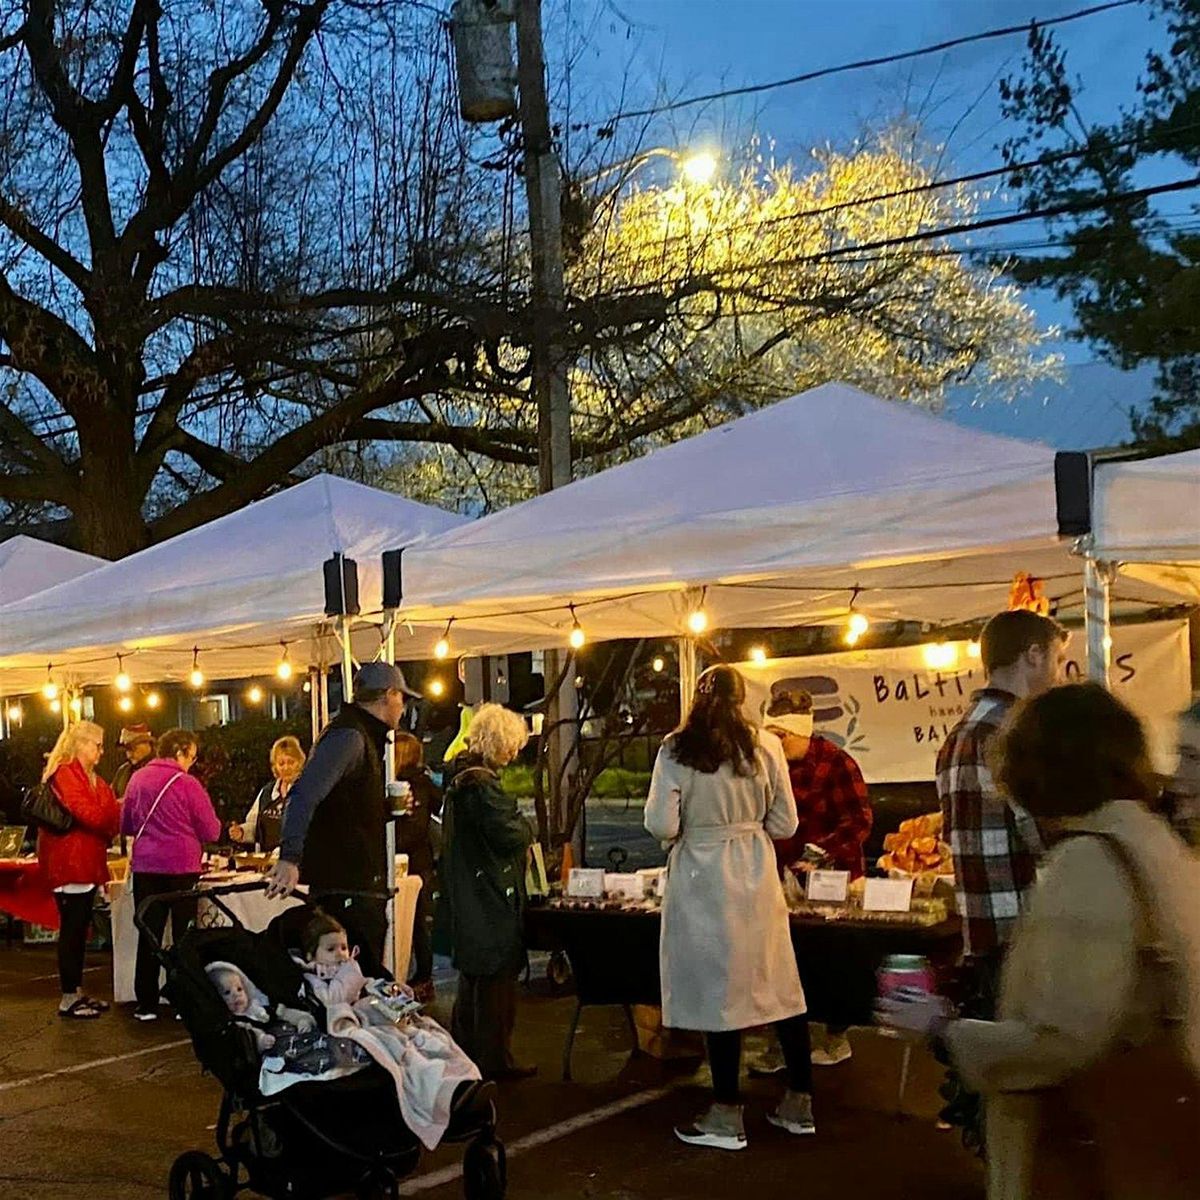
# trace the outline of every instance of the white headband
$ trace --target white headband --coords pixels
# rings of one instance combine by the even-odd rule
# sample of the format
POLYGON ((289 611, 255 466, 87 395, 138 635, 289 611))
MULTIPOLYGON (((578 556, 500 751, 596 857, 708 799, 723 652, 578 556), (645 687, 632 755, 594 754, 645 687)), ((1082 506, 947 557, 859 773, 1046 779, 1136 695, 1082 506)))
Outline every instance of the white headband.
POLYGON ((769 714, 765 716, 764 723, 767 728, 778 728, 796 736, 809 737, 813 734, 814 724, 814 717, 811 712, 802 714, 793 713, 774 716, 769 714))

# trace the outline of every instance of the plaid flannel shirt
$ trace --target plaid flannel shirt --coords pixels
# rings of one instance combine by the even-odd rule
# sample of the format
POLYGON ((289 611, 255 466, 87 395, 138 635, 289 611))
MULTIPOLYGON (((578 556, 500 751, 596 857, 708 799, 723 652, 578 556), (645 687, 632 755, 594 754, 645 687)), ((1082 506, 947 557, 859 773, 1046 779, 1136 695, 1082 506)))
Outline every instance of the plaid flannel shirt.
POLYGON ((864 873, 863 845, 872 828, 873 818, 866 786, 857 763, 851 756, 827 739, 815 735, 804 758, 788 764, 799 820, 795 836, 775 842, 778 865, 781 869, 802 858, 806 843, 816 844, 830 855, 832 869, 849 870, 855 879, 864 873))
POLYGON ((943 815, 943 834, 952 850, 959 910, 963 920, 964 951, 967 957, 987 956, 1004 948, 1035 879, 1042 843, 1032 818, 1000 795, 987 760, 992 742, 1017 700, 1013 695, 998 689, 985 689, 972 696, 972 707, 945 740, 937 759, 937 788, 943 815))

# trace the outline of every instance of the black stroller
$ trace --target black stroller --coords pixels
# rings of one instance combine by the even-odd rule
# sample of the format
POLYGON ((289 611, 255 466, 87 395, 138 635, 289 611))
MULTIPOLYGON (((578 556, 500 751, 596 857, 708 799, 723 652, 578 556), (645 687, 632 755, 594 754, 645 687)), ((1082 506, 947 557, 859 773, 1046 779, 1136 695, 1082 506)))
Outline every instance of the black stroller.
MULTIPOLYGON (((166 972, 165 994, 186 1027, 200 1065, 221 1083, 223 1094, 216 1127, 217 1157, 192 1149, 176 1159, 169 1174, 169 1200, 228 1200, 247 1188, 275 1200, 319 1200, 351 1192, 363 1198, 398 1197, 397 1182, 415 1170, 423 1147, 402 1121, 393 1081, 374 1064, 338 1080, 297 1084, 269 1098, 258 1089, 260 1061, 250 1029, 233 1019, 205 971, 206 964, 221 960, 236 964, 272 1002, 311 1010, 320 1023, 324 1012, 317 1002, 305 1003, 305 978, 290 953, 311 913, 307 906, 285 909, 262 934, 245 929, 220 897, 264 888, 260 882, 194 892, 169 893, 146 899, 134 917, 141 934, 149 939, 166 972), (145 913, 152 905, 200 894, 223 912, 231 925, 188 929, 177 944, 164 948, 145 923, 145 913)), ((466 1200, 503 1200, 506 1189, 505 1151, 496 1134, 491 1085, 472 1085, 458 1103, 444 1141, 467 1144, 462 1162, 466 1200)))

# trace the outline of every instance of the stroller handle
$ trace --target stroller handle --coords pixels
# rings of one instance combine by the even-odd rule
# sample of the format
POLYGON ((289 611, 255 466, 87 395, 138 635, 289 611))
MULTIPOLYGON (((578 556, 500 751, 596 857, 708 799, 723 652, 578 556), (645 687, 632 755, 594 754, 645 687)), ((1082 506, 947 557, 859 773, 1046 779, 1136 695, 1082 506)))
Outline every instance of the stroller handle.
MULTIPOLYGON (((197 886, 189 889, 160 893, 146 898, 135 908, 134 923, 139 932, 149 940, 156 950, 162 951, 162 945, 159 938, 146 922, 146 914, 156 905, 168 905, 178 900, 202 898, 213 902, 235 927, 241 927, 242 923, 226 904, 222 903, 221 897, 235 894, 265 891, 268 883, 266 878, 247 882, 206 887, 197 886)), ((397 894, 398 889, 382 890, 364 890, 346 889, 335 894, 341 896, 388 901, 397 894)), ((308 907, 315 907, 316 902, 311 899, 309 890, 295 889, 289 897, 308 907)))

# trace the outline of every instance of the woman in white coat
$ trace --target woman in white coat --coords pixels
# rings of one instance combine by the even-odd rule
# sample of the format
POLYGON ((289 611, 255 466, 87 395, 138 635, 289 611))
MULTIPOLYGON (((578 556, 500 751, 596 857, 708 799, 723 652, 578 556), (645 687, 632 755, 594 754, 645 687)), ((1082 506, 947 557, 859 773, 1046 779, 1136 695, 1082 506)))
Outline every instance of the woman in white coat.
POLYGON ((805 1002, 790 936, 786 904, 776 867, 772 840, 790 836, 797 827, 796 808, 781 747, 772 735, 756 731, 744 718, 745 682, 736 669, 720 664, 701 675, 691 710, 682 726, 665 741, 656 760, 644 817, 647 831, 669 845, 660 950, 664 1025, 705 1033, 713 1081, 713 1104, 690 1125, 676 1130, 677 1137, 690 1144, 740 1151, 746 1144, 739 1085, 742 1030, 774 1023, 788 1068, 788 1090, 769 1120, 795 1134, 813 1134, 810 1046, 805 1002))

